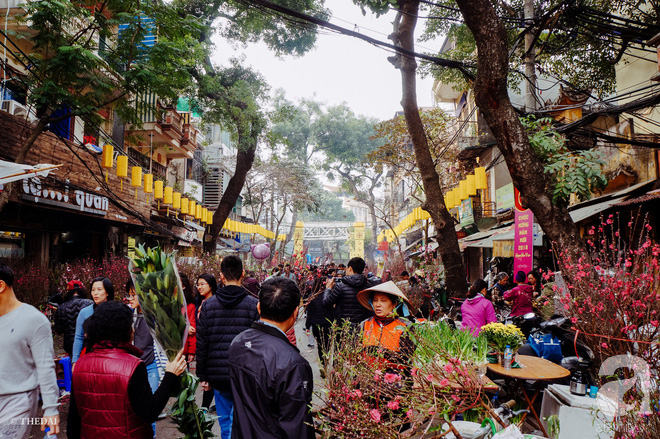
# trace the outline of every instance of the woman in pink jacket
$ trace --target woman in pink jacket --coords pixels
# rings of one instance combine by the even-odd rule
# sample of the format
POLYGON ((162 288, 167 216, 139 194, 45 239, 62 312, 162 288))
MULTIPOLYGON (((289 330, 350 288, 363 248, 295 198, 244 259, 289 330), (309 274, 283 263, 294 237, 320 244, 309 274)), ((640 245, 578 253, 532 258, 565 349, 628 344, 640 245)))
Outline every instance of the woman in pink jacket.
POLYGON ((487 283, 482 279, 477 279, 469 289, 467 300, 461 305, 462 321, 462 329, 470 331, 475 337, 479 334, 481 327, 487 324, 496 322, 497 320, 493 305, 485 296, 487 289, 487 283))

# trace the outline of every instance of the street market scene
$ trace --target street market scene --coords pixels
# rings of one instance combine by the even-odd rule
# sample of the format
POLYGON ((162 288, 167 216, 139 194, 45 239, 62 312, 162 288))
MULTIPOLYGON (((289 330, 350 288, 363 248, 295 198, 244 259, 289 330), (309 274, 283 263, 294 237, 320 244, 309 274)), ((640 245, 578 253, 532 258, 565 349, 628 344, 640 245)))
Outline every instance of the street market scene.
POLYGON ((370 439, 605 439, 660 438, 660 19, 659 2, 571 0, 493 2, 486 0, 168 0, 0 0, 0 417, 0 438, 370 439))

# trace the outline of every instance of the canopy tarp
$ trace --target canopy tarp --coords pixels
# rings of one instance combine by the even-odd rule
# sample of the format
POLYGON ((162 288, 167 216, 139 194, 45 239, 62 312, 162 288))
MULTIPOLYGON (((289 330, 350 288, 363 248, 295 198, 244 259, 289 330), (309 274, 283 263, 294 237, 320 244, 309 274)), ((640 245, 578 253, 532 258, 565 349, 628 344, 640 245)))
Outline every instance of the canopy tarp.
POLYGON ((12 162, 2 161, 0 159, 0 184, 6 184, 12 182, 17 181, 36 176, 46 177, 50 171, 63 165, 42 164, 34 165, 17 164, 12 162))

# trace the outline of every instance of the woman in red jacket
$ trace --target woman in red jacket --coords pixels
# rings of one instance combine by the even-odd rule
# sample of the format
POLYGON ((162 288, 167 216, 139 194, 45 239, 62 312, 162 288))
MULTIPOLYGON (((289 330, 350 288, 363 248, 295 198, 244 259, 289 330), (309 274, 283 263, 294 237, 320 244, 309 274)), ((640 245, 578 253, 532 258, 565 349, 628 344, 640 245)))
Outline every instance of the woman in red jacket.
POLYGON ((196 311, 195 300, 188 276, 180 272, 180 277, 186 303, 186 311, 189 323, 188 335, 185 343, 183 352, 184 358, 187 358, 188 364, 194 360, 196 349, 196 311))
POLYGON ((151 425, 158 417, 166 405, 171 393, 178 384, 178 377, 186 370, 186 362, 180 352, 173 362, 167 362, 165 375, 156 392, 152 394, 147 377, 147 372, 144 362, 138 358, 142 352, 131 343, 133 314, 127 306, 118 302, 107 302, 99 305, 94 314, 87 319, 88 337, 91 350, 77 362, 73 375, 73 395, 70 412, 80 415, 70 417, 68 427, 68 437, 116 439, 151 439, 154 435, 151 425))

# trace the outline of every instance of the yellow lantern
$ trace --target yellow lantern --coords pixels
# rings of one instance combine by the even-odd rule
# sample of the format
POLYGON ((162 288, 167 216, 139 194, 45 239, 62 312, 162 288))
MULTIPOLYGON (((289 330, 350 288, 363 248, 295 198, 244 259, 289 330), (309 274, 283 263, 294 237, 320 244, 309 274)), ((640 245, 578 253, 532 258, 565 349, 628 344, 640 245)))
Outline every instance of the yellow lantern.
POLYGON ((483 189, 487 189, 488 185, 486 174, 486 169, 483 167, 477 167, 475 169, 476 185, 476 189, 478 190, 483 189))
POLYGON ((154 182, 154 199, 155 199, 159 200, 164 198, 164 184, 162 180, 159 180, 154 182))
POLYGON ((201 222, 203 222, 205 224, 209 223, 208 222, 208 209, 203 207, 201 217, 201 222))
POLYGON ((460 205, 461 200, 460 199, 460 191, 459 187, 455 187, 452 191, 453 195, 453 207, 458 207, 456 206, 460 205))
POLYGON ((459 183, 459 197, 461 202, 466 199, 468 198, 467 185, 467 181, 462 179, 459 183))
POLYGON ((468 195, 472 196, 477 194, 476 183, 476 179, 474 175, 468 175, 466 179, 467 183, 467 191, 468 195))
POLYGON ((123 155, 117 156, 117 167, 116 174, 120 179, 120 188, 123 192, 123 178, 128 177, 128 157, 123 155))
POLYGON ((189 200, 188 214, 194 217, 196 212, 196 201, 192 200, 189 200))
POLYGON ((200 205, 196 205, 195 215, 195 219, 201 219, 202 211, 202 206, 200 205))
POLYGON ((445 196, 445 205, 447 209, 448 210, 452 208, 453 206, 453 194, 451 190, 448 190, 445 196))
POLYGON ((131 177, 131 186, 136 188, 135 189, 135 197, 137 201, 137 188, 142 186, 142 168, 138 166, 134 166, 133 168, 132 166, 131 177))
POLYGON ((180 207, 182 215, 183 214, 188 214, 189 210, 189 206, 190 206, 188 198, 184 197, 180 200, 181 205, 180 207))
MULTIPOLYGON (((103 147, 102 157, 102 161, 101 165, 103 169, 108 169, 112 168, 113 164, 113 146, 109 144, 105 144, 103 147)), ((106 171, 105 179, 107 184, 108 180, 108 171, 106 171)))
POLYGON ((175 209, 180 209, 181 207, 181 193, 177 192, 174 192, 171 197, 172 203, 172 207, 175 209))
POLYGON ((207 214, 207 224, 212 225, 213 223, 213 213, 210 211, 208 211, 207 214))
POLYGON ((144 177, 144 182, 143 189, 145 193, 149 194, 153 193, 153 174, 145 174, 144 177))

